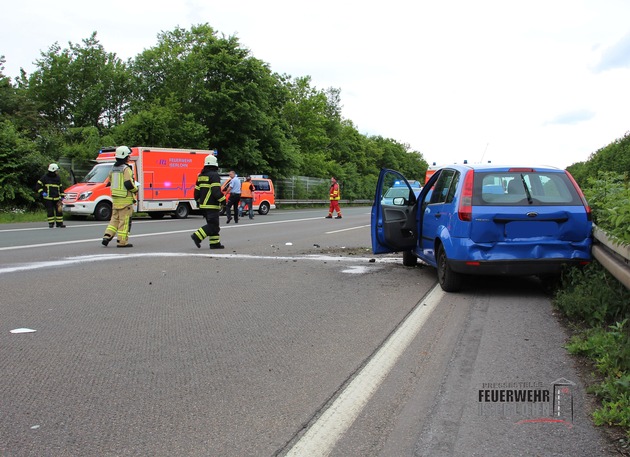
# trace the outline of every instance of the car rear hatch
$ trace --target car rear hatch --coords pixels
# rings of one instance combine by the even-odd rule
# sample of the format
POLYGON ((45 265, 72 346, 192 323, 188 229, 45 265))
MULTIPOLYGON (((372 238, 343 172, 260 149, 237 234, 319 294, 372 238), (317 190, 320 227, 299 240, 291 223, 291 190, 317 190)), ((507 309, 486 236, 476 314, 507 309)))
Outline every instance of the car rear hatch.
POLYGON ((472 220, 470 238, 477 243, 515 242, 514 243, 581 242, 589 237, 591 231, 590 212, 577 186, 569 175, 561 170, 541 170, 512 168, 504 171, 491 171, 475 172, 473 197, 472 220))

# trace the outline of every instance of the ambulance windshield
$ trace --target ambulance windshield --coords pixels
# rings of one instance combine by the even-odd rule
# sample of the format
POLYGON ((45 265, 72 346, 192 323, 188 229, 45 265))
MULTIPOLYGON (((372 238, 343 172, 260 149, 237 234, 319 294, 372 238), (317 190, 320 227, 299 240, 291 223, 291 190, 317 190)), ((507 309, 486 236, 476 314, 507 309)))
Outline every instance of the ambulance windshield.
POLYGON ((100 183, 104 182, 107 178, 113 165, 114 164, 109 163, 105 164, 99 164, 95 165, 89 173, 85 177, 84 182, 93 183, 100 183))

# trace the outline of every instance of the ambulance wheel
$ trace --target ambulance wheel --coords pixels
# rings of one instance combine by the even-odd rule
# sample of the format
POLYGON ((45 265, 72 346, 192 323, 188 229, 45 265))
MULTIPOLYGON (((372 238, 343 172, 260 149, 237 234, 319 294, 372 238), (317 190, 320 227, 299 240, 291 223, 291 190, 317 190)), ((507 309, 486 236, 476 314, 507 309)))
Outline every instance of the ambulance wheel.
POLYGON ((147 213, 151 219, 161 219, 163 218, 165 214, 164 212, 155 211, 151 211, 147 213))
POLYGON ((95 220, 100 221, 110 221, 112 213, 112 208, 111 203, 104 201, 97 204, 94 213, 95 220))
POLYGON ((261 202, 258 210, 259 214, 264 215, 268 214, 270 209, 270 207, 269 203, 265 202, 261 202))
POLYGON ((183 219, 187 218, 190 212, 190 208, 187 203, 179 203, 173 215, 174 218, 179 219, 183 219))

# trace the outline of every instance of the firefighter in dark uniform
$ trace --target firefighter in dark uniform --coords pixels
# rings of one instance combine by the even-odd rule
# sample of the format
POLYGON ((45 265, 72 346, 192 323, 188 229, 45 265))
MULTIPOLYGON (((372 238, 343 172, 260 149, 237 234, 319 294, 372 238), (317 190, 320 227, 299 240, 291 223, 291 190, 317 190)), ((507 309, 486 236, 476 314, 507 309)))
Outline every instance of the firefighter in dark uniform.
POLYGON ((50 229, 56 226, 59 228, 66 228, 63 222, 62 205, 62 200, 65 195, 61 186, 61 180, 59 176, 59 166, 54 163, 49 165, 47 173, 43 175, 37 183, 36 189, 40 198, 42 198, 47 212, 47 219, 50 229))
POLYGON ((208 155, 204 161, 204 167, 198 176, 194 192, 194 198, 198 206, 204 214, 207 224, 200 228, 191 235, 191 238, 197 247, 201 248, 201 242, 208 236, 210 249, 222 249, 225 247, 220 242, 219 234, 220 230, 219 215, 222 204, 225 204, 225 196, 222 192, 217 160, 214 155, 208 155))

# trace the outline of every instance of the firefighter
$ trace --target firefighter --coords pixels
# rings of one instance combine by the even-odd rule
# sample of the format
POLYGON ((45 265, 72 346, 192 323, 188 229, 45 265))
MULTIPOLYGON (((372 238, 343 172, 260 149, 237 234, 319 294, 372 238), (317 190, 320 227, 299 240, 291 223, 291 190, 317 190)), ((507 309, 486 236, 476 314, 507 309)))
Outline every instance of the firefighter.
POLYGON ((38 194, 43 200, 47 213, 47 219, 49 228, 57 227, 62 228, 66 227, 63 222, 62 205, 62 200, 65 195, 61 187, 61 180, 59 176, 59 166, 53 162, 48 168, 48 172, 41 177, 38 181, 36 187, 38 194))
POLYGON ((127 146, 118 146, 115 155, 116 161, 109 175, 109 181, 107 186, 111 186, 112 202, 112 215, 102 240, 102 245, 107 246, 116 234, 117 236, 117 248, 128 248, 133 246, 128 241, 133 211, 133 207, 138 189, 137 185, 133 177, 133 171, 128 162, 131 151, 127 146))
POLYGON ((326 218, 333 218, 333 212, 336 211, 337 213, 336 219, 341 219, 342 216, 339 204, 340 197, 340 193, 339 186, 335 178, 331 176, 331 185, 329 190, 329 194, 330 202, 329 212, 326 218))
POLYGON ((218 172, 218 165, 217 158, 213 155, 208 155, 204 161, 204 167, 198 176, 194 192, 194 198, 198 206, 204 214, 206 220, 206 224, 193 233, 191 237, 197 248, 201 248, 201 242, 208 236, 210 249, 222 249, 225 247, 220 242, 220 238, 219 234, 220 230, 219 215, 221 209, 221 205, 225 204, 225 196, 221 190, 221 181, 218 172))

